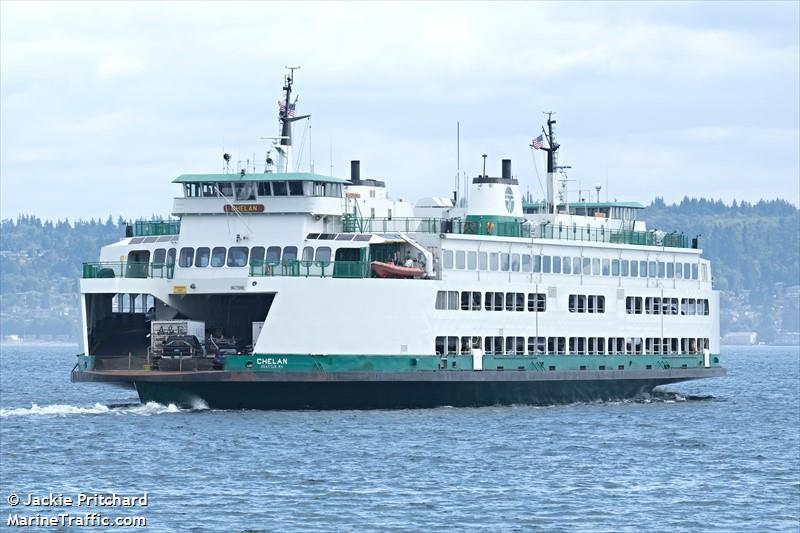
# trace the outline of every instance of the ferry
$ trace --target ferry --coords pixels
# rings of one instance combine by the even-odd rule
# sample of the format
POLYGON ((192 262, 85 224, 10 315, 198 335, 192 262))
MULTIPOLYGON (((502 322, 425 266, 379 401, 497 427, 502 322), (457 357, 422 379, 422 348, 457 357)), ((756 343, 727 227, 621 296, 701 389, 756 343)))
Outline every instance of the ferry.
POLYGON ((351 409, 568 403, 643 397, 662 385, 726 374, 720 362, 719 293, 712 288, 712 270, 695 237, 648 228, 640 216, 643 206, 635 202, 570 200, 558 162, 558 144, 552 113, 531 148, 547 152, 546 197, 537 202, 522 193, 510 160, 503 159, 491 176, 484 165, 463 196, 427 197, 414 203, 389 197, 385 180, 362 176, 360 161, 352 161, 348 178, 299 171, 293 156, 293 125, 310 115, 298 115, 293 97, 294 69, 285 76, 278 116, 279 133, 266 155, 263 170, 249 164, 231 169, 227 153, 220 173, 178 175, 173 181, 181 189, 168 220, 136 220, 119 241, 102 247, 98 261, 84 263, 80 285, 84 352, 78 356, 70 377, 76 382, 114 383, 135 388, 141 401, 225 409, 351 409))

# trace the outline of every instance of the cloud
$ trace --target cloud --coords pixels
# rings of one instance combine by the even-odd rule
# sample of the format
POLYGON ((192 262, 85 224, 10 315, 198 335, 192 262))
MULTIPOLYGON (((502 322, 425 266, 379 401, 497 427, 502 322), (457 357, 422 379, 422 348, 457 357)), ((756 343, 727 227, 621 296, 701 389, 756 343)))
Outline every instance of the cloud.
POLYGON ((477 172, 483 152, 496 161, 509 155, 524 180, 535 180, 527 143, 538 132, 543 110, 556 110, 566 160, 580 182, 603 181, 607 169, 616 190, 644 202, 655 196, 712 195, 752 199, 779 196, 799 202, 800 38, 798 7, 790 3, 756 4, 434 3, 295 3, 280 9, 270 3, 5 3, 0 4, 0 212, 7 217, 28 209, 32 196, 44 216, 103 216, 112 211, 130 216, 171 209, 172 177, 186 171, 217 171, 222 147, 244 158, 262 159, 265 146, 259 137, 276 134, 275 113, 284 64, 302 64, 296 80, 302 110, 313 114, 312 143, 317 169, 328 168, 332 144, 335 169, 344 175, 351 157, 389 181, 390 192, 409 199, 436 194, 449 195, 455 171, 455 122, 461 121, 463 170, 477 172), (768 174, 755 188, 753 175, 768 174))

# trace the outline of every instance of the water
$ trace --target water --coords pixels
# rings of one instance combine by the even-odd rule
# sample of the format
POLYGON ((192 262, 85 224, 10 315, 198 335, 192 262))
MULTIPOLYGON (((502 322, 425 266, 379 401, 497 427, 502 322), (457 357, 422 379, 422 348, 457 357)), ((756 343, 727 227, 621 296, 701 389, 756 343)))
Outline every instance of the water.
POLYGON ((1 443, 0 524, 7 525, 9 493, 86 493, 149 494, 149 506, 133 510, 95 509, 106 515, 139 515, 147 518, 147 531, 403 531, 438 530, 523 531, 800 531, 800 349, 758 346, 724 351, 728 377, 668 386, 671 393, 650 400, 543 407, 508 407, 390 411, 282 412, 179 410, 173 406, 137 405, 134 391, 96 384, 70 384, 74 348, 4 346, 0 358, 0 431, 1 443))

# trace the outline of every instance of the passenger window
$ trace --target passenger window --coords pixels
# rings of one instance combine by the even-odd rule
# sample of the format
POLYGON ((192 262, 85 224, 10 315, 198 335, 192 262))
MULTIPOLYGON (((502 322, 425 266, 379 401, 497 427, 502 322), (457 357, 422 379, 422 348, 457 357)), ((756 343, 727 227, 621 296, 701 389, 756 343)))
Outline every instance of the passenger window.
POLYGON ((282 260, 286 262, 291 261, 295 261, 297 258, 298 248, 295 246, 288 246, 283 248, 283 253, 282 260))
POLYGON ((488 270, 488 253, 486 252, 480 252, 479 255, 479 269, 483 271, 484 271, 488 270))
POLYGON ((458 303, 459 295, 458 291, 448 291, 448 310, 458 310, 458 303))
POLYGON ((616 259, 613 259, 611 263, 611 275, 614 276, 619 276, 620 274, 620 260, 616 259))
POLYGON ((515 272, 519 272, 520 270, 520 254, 516 253, 511 255, 511 270, 515 272))
POLYGON ((179 267, 191 267, 193 263, 194 248, 190 247, 185 247, 181 249, 179 259, 179 267))
POLYGON ((303 196, 303 186, 302 181, 288 181, 289 189, 289 194, 292 196, 303 196))
POLYGON ((638 261, 631 261, 630 264, 630 273, 631 277, 638 277, 638 261))
POLYGON ((154 251, 153 258, 153 263, 158 264, 163 264, 165 261, 166 253, 166 249, 162 248, 159 248, 154 251))
POLYGON ((610 274, 610 260, 608 259, 603 259, 602 262, 602 275, 605 276, 609 276, 610 274))
POLYGON ((225 247, 214 247, 212 251, 211 264, 212 267, 221 267, 225 265, 226 249, 225 247))
POLYGON ((210 248, 206 247, 201 247, 197 249, 195 260, 195 267, 206 267, 209 265, 210 255, 210 248))
POLYGON ((550 273, 551 271, 551 256, 543 256, 543 265, 542 272, 545 273, 550 273))
POLYGON ((506 311, 513 311, 514 309, 514 305, 515 299, 514 294, 516 293, 508 292, 510 293, 506 293, 506 311))
POLYGON ((305 261, 313 261, 314 250, 312 246, 307 246, 303 248, 302 256, 302 260, 305 261))
POLYGON ((280 262, 281 248, 277 246, 270 246, 267 250, 266 257, 266 261, 271 262, 280 262))
POLYGON ((629 260, 622 260, 621 263, 621 275, 627 277, 629 274, 629 260))
POLYGON ((256 246, 251 249, 250 260, 250 264, 257 264, 264 260, 265 252, 265 248, 261 246, 256 246))
POLYGON ((497 271, 499 268, 499 264, 498 253, 493 251, 490 255, 490 270, 493 271, 497 271))
POLYGON ((696 264, 692 264, 691 267, 691 273, 693 281, 698 279, 698 265, 696 264))
POLYGON ((644 278, 648 277, 647 276, 647 261, 639 261, 639 277, 644 278))
POLYGON ((659 262, 658 265, 658 278, 662 278, 666 277, 666 266, 665 262, 659 262))
POLYGON ((176 249, 171 247, 168 251, 167 255, 167 259, 166 263, 169 265, 173 265, 175 264, 176 254, 176 249))
POLYGON ((592 275, 601 275, 601 271, 600 260, 599 258, 593 258, 592 261, 592 275))
POLYGON ((435 306, 435 309, 440 310, 445 310, 447 301, 447 295, 446 291, 437 291, 435 306))
POLYGON ((316 250, 315 261, 320 262, 324 262, 326 263, 330 261, 331 255, 331 248, 327 247, 318 247, 316 250))
POLYGON ((667 278, 671 279, 674 278, 674 263, 669 262, 666 266, 667 270, 666 269, 667 278))
POLYGON ((523 254, 521 258, 522 264, 522 271, 525 272, 530 272, 531 270, 531 256, 527 254, 523 254))
POLYGON ((583 257, 583 264, 582 271, 583 275, 590 275, 591 273, 591 258, 585 257, 583 257))
POLYGON ((477 268, 477 252, 473 251, 469 251, 467 257, 467 266, 468 270, 476 270, 477 268))
POLYGON ((579 257, 574 257, 572 260, 572 273, 575 275, 580 275, 581 273, 581 258, 579 257))
POLYGON ((510 260, 509 253, 502 253, 501 256, 501 269, 506 272, 510 270, 510 260))
POLYGON ((465 251, 461 250, 457 250, 455 257, 456 269, 463 270, 466 266, 465 251))
POLYGON ((559 256, 553 256, 552 259, 552 273, 555 273, 560 274, 561 272, 561 257, 559 256))
POLYGON ((563 267, 562 269, 564 274, 571 274, 571 266, 572 262, 570 257, 563 257, 562 259, 563 267))
POLYGON ((232 267, 243 267, 247 265, 248 253, 248 247, 231 247, 228 253, 227 266, 232 267))
POLYGON ((444 269, 453 269, 454 263, 453 254, 453 250, 443 250, 443 257, 444 269))
POLYGON ((534 255, 533 258, 533 273, 537 273, 541 272, 541 263, 542 263, 540 255, 534 255))

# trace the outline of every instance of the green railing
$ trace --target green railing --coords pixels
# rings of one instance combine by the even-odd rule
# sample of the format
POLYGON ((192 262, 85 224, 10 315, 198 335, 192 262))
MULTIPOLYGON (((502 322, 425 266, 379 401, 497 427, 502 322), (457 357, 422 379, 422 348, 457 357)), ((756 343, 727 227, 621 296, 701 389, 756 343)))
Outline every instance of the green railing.
POLYGON ((356 278, 364 278, 369 277, 369 263, 365 261, 304 261, 300 260, 284 261, 271 261, 257 260, 250 263, 250 276, 256 276, 313 277, 356 278))
POLYGON ((163 278, 172 279, 174 272, 174 264, 138 262, 87 262, 83 263, 82 278, 87 279, 112 278, 137 278, 141 279, 152 278, 163 278))
POLYGON ((134 236, 153 236, 176 235, 180 232, 180 220, 139 220, 134 222, 134 236))
POLYGON ((648 231, 610 230, 603 228, 594 228, 547 224, 541 225, 511 221, 497 221, 487 218, 475 221, 449 220, 430 218, 379 218, 363 220, 363 232, 385 233, 390 232, 421 232, 426 233, 487 235, 505 237, 535 238, 578 241, 684 248, 690 248, 689 238, 681 233, 666 233, 658 231, 648 231))

